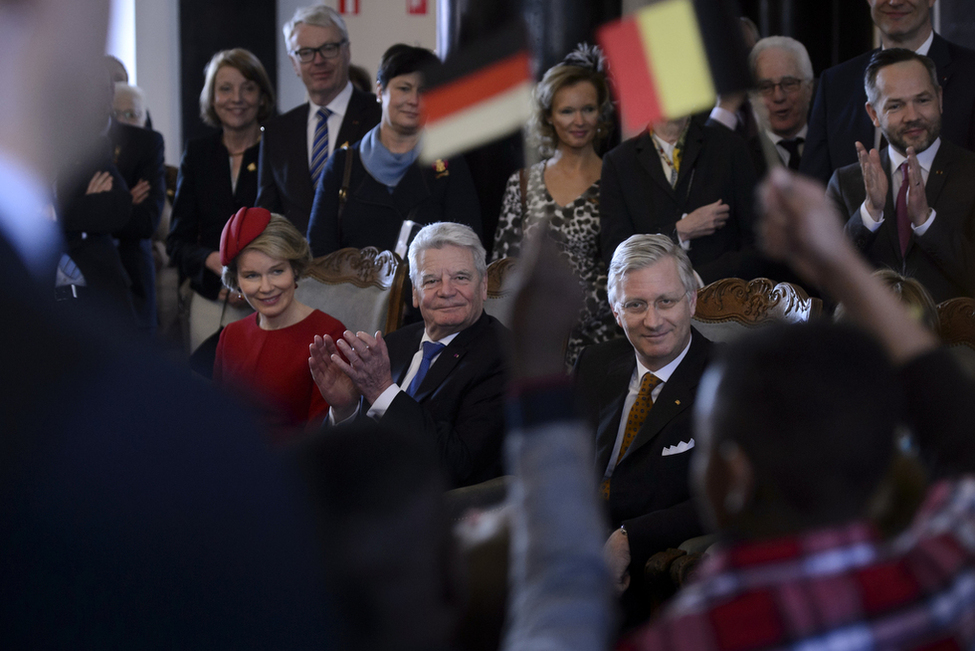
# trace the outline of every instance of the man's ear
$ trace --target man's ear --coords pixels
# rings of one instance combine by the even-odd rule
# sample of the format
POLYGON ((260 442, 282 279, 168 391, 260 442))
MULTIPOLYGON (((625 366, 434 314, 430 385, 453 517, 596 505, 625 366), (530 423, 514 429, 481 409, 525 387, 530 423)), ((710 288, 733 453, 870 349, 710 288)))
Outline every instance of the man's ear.
POLYGON ((696 312, 697 290, 693 290, 695 291, 690 292, 688 298, 689 303, 690 315, 692 318, 696 312))
POLYGON ((871 103, 869 101, 865 103, 865 108, 875 128, 879 128, 880 126, 877 113, 874 109, 871 103))
POLYGON ((419 308, 420 304, 419 296, 417 288, 414 286, 412 290, 413 304, 413 308, 419 308))
POLYGON ((300 63, 297 59, 295 55, 289 53, 289 58, 291 62, 296 75, 300 78, 301 76, 300 63))
POLYGON ((718 455, 725 468, 728 478, 728 488, 725 501, 725 509, 729 516, 735 516, 745 509, 752 498, 755 484, 754 472, 750 461, 737 443, 727 440, 720 443, 718 449, 718 455))

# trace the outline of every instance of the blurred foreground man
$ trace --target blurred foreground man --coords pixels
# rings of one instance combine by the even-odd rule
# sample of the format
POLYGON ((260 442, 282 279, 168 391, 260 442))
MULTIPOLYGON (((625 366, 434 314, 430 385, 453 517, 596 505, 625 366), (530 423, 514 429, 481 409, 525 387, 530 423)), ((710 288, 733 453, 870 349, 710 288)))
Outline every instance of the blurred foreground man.
POLYGON ((0 329, 5 344, 0 351, 0 428, 0 557, 0 638, 6 648, 168 648, 330 646, 324 578, 308 509, 288 469, 270 454, 246 412, 153 358, 143 342, 114 331, 108 319, 93 319, 82 311, 69 321, 54 312, 52 286, 61 243, 53 223, 42 217, 57 165, 83 156, 87 138, 104 128, 104 97, 90 81, 104 76, 101 59, 108 19, 108 1, 23 0, 0 4, 0 74, 4 119, 0 123, 0 291, 7 315, 0 329))

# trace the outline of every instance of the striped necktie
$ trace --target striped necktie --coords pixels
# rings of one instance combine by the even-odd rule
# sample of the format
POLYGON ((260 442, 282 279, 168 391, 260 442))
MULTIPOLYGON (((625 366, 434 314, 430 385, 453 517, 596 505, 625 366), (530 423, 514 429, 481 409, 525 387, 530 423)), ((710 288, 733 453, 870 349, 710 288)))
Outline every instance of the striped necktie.
POLYGON ((329 142, 329 134, 327 121, 332 112, 328 109, 323 107, 319 109, 317 113, 319 120, 314 136, 310 169, 313 187, 317 188, 319 182, 328 156, 329 142))

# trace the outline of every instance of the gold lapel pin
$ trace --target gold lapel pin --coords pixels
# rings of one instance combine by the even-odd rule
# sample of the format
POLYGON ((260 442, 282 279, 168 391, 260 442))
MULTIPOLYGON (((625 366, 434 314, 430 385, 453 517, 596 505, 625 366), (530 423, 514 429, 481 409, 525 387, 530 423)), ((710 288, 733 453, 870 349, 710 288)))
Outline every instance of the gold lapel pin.
POLYGON ((677 405, 681 405, 680 400, 675 400, 675 404, 677 405))
POLYGON ((247 170, 251 172, 253 172, 257 170, 256 165, 253 161, 248 165, 247 170))

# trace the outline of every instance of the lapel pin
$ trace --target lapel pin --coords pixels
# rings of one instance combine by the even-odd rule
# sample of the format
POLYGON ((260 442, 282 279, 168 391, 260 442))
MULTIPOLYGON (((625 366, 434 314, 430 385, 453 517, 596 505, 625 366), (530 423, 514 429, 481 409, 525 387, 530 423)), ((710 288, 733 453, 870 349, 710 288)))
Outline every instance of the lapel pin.
POLYGON ((675 400, 675 404, 677 405, 681 405, 680 400, 675 400))
POLYGON ((454 357, 455 359, 459 358, 459 353, 454 353, 454 357))

